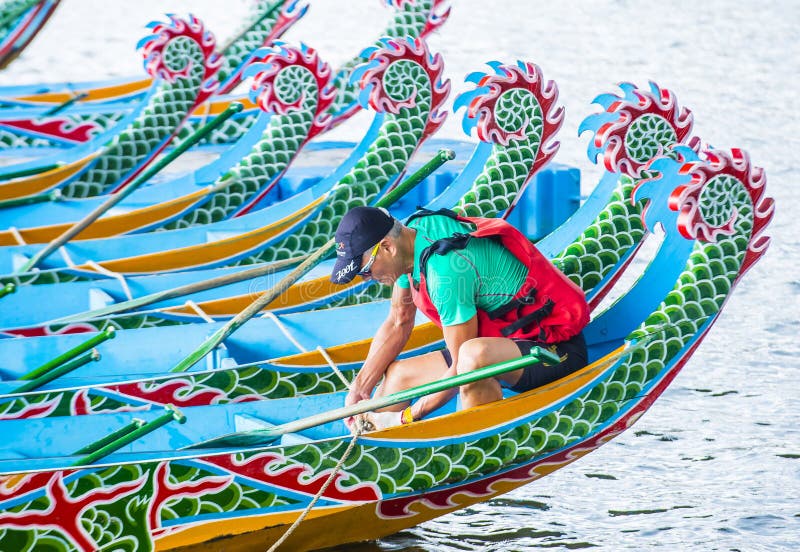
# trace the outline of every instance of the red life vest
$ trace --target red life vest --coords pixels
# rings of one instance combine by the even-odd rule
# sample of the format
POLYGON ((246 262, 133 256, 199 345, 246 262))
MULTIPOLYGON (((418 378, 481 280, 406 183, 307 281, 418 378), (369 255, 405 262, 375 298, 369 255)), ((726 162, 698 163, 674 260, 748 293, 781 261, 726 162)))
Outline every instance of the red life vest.
POLYGON ((526 339, 547 343, 554 343, 568 340, 580 333, 589 321, 589 310, 583 291, 560 271, 530 243, 524 235, 503 219, 462 217, 449 210, 443 209, 437 211, 422 210, 410 217, 406 224, 415 218, 437 214, 448 216, 477 228, 468 234, 459 234, 435 241, 420 254, 420 281, 417 289, 412 282, 410 287, 414 304, 429 318, 441 328, 440 317, 430 298, 426 285, 425 274, 428 260, 432 254, 443 255, 452 250, 463 249, 471 238, 495 238, 528 268, 528 273, 525 282, 508 304, 489 312, 477 308, 478 326, 478 335, 482 337, 502 337, 526 339))

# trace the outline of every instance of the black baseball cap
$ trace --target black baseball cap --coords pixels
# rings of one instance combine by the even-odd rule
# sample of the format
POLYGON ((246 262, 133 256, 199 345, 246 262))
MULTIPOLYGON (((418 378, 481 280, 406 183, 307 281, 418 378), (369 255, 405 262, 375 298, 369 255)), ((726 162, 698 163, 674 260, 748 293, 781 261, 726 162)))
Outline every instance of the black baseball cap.
POLYGON ((386 236, 394 225, 394 218, 383 208, 365 207, 355 207, 346 213, 340 222, 335 235, 335 247, 337 259, 331 274, 331 282, 338 284, 345 284, 351 281, 362 268, 362 258, 364 253, 372 248, 386 236))

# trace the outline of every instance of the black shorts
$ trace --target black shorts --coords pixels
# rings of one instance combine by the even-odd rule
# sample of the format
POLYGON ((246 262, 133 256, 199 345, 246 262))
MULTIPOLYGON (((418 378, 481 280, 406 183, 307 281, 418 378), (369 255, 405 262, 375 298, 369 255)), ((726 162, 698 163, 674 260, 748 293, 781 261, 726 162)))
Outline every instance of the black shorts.
MULTIPOLYGON (((567 341, 552 344, 548 344, 531 340, 519 339, 512 338, 520 350, 521 355, 529 354, 533 347, 538 346, 545 348, 555 348, 555 352, 561 357, 562 361, 555 365, 534 364, 526 367, 517 383, 510 388, 516 392, 521 392, 536 388, 552 382, 576 371, 586 366, 588 357, 586 344, 583 334, 579 334, 567 341)), ((452 365, 452 358, 448 349, 442 349, 442 353, 448 366, 452 365)))

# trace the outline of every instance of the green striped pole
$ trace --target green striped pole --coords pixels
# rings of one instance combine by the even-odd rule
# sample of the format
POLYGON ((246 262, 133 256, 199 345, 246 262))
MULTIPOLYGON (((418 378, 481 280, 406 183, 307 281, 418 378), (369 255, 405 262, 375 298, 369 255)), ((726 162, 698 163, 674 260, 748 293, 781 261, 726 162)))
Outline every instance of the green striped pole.
MULTIPOLYGON (((35 175, 56 169, 64 165, 65 164, 61 162, 12 171, 0 174, 0 180, 9 180, 22 177, 35 175)), ((6 200, 0 203, 0 207, 9 207, 25 203, 14 203, 15 200, 6 200)), ((21 198, 24 199, 29 199, 38 197, 40 196, 28 196, 28 198, 21 198)), ((35 203, 37 201, 30 201, 31 203, 35 203)))
POLYGON ((519 358, 494 364, 472 371, 445 378, 384 396, 361 401, 356 404, 335 409, 266 429, 253 430, 226 435, 198 443, 184 448, 191 449, 237 447, 244 447, 270 444, 284 434, 293 433, 345 418, 372 411, 484 379, 496 376, 534 364, 543 363, 555 364, 561 361, 558 355, 540 347, 534 347, 529 354, 519 358))
POLYGON ((147 181, 193 145, 220 126, 229 118, 243 109, 243 104, 234 101, 226 110, 214 119, 193 133, 161 159, 146 168, 139 176, 117 193, 113 194, 105 201, 80 221, 71 227, 32 257, 15 272, 19 273, 27 272, 86 228, 115 205, 130 194, 139 186, 147 181))
MULTIPOLYGON (((277 284, 265 292, 238 314, 213 334, 193 352, 172 368, 170 372, 184 372, 193 366, 208 354, 246 322, 262 310, 300 278, 323 260, 333 249, 335 240, 332 238, 316 252, 311 255, 289 274, 277 284)), ((433 158, 401 184, 385 196, 376 202, 376 207, 387 207, 418 184, 447 161, 455 157, 454 151, 441 149, 433 158)))

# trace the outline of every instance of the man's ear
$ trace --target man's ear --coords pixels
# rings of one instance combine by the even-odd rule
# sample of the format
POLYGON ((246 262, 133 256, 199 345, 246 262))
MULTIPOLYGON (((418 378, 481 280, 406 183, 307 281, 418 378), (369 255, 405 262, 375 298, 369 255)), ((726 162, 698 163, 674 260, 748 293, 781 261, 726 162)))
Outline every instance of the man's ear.
POLYGON ((394 256, 397 251, 397 246, 394 240, 387 236, 381 241, 381 247, 385 249, 394 256))

